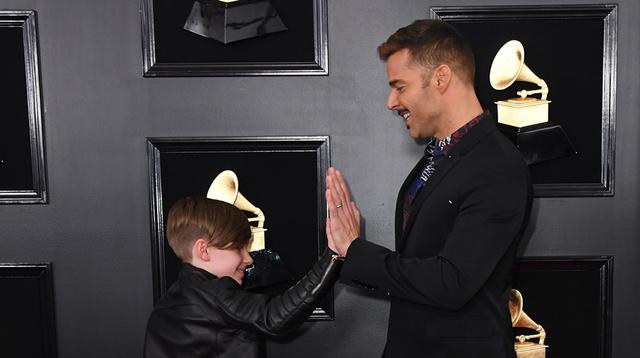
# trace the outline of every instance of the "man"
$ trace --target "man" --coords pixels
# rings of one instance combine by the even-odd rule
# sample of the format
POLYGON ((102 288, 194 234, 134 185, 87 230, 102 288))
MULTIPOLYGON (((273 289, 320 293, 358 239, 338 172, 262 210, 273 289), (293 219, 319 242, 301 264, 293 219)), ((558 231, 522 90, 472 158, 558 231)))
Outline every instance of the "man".
POLYGON ((359 212, 351 200, 346 183, 338 170, 329 169, 327 197, 331 220, 326 224, 330 247, 346 259, 340 281, 388 296, 391 302, 387 341, 384 352, 385 358, 430 357, 473 357, 492 358, 515 357, 508 301, 510 291, 512 263, 518 242, 528 219, 531 202, 531 186, 526 165, 517 149, 498 132, 489 112, 483 112, 474 90, 474 57, 468 45, 451 25, 438 20, 421 20, 399 30, 378 48, 379 56, 385 61, 390 88, 387 107, 402 117, 412 138, 429 140, 424 156, 409 174, 399 192, 395 218, 396 252, 360 239, 359 212))

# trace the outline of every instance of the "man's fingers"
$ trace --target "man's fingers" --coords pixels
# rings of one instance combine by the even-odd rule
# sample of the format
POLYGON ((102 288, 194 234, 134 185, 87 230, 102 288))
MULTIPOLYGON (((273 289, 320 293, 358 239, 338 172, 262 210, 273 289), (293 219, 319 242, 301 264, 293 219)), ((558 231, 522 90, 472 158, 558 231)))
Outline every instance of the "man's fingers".
POLYGON ((336 183, 339 189, 340 195, 341 193, 341 198, 345 200, 346 203, 350 202, 350 194, 346 181, 342 175, 340 171, 336 170, 336 183))
POLYGON ((355 236, 358 237, 360 236, 360 213, 357 207, 353 201, 349 202, 349 207, 351 212, 351 216, 352 222, 355 226, 353 228, 355 236))
POLYGON ((328 205, 330 217, 333 221, 335 225, 339 224, 343 228, 349 227, 349 222, 350 224, 349 218, 346 217, 346 214, 344 209, 350 206, 348 203, 344 203, 342 207, 338 208, 337 205, 337 201, 332 190, 328 189, 326 192, 327 205, 328 205))
POLYGON ((344 202, 341 197, 337 190, 337 186, 335 182, 334 178, 330 177, 327 180, 329 188, 328 193, 331 199, 331 203, 327 202, 331 211, 335 212, 336 216, 342 216, 344 209, 349 209, 348 202, 344 202))
POLYGON ((333 185, 337 187, 336 191, 340 194, 340 201, 344 203, 346 211, 348 211, 350 216, 353 217, 355 214, 351 205, 347 204, 352 202, 350 195, 349 189, 345 179, 342 175, 341 172, 336 170, 335 173, 335 180, 333 180, 333 185))
POLYGON ((333 197, 335 203, 344 206, 345 209, 349 210, 348 204, 351 200, 347 200, 349 195, 347 193, 346 195, 342 189, 344 184, 340 184, 340 179, 334 175, 330 175, 327 179, 328 187, 333 197))
POLYGON ((335 222, 339 222, 346 233, 350 236, 355 237, 359 237, 359 223, 360 221, 359 212, 355 206, 355 203, 351 200, 346 182, 340 172, 331 167, 327 180, 327 184, 331 197, 332 201, 330 205, 330 211, 335 222), (343 205, 338 209, 337 205, 343 205))
POLYGON ((325 193, 325 196, 327 201, 327 205, 329 209, 330 216, 333 217, 337 216, 336 209, 335 200, 334 200, 332 191, 328 188, 325 193))
POLYGON ((326 180, 326 188, 325 195, 329 212, 330 218, 327 219, 326 226, 327 237, 332 250, 345 249, 356 238, 360 236, 360 213, 355 204, 351 199, 347 184, 340 172, 333 168, 329 168, 326 180))
POLYGON ((345 204, 351 200, 347 200, 349 196, 348 192, 345 192, 346 186, 344 182, 344 178, 343 178, 338 170, 335 170, 331 176, 332 180, 332 187, 334 191, 337 195, 337 198, 345 204))

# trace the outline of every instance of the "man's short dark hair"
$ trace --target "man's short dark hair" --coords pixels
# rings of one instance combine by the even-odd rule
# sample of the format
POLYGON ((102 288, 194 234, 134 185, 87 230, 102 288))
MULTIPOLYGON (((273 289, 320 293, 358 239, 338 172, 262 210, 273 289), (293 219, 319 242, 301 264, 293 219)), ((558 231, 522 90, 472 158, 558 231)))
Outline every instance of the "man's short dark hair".
POLYGON ((387 61, 390 56, 403 49, 408 49, 412 59, 415 63, 424 67, 428 74, 440 64, 447 64, 456 75, 466 82, 473 84, 475 73, 475 60, 472 50, 459 32, 451 25, 443 20, 416 20, 411 24, 398 30, 378 47, 378 54, 382 60, 387 61))

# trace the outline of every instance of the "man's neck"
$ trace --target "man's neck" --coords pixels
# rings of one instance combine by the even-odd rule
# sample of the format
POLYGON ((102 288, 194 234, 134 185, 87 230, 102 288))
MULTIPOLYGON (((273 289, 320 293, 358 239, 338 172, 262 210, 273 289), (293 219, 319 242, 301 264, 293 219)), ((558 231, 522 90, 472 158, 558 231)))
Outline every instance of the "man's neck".
POLYGON ((448 109, 443 115, 445 116, 444 125, 440 131, 434 135, 438 139, 443 139, 451 134, 479 115, 483 113, 483 109, 472 87, 465 88, 449 97, 449 102, 446 108, 448 109))

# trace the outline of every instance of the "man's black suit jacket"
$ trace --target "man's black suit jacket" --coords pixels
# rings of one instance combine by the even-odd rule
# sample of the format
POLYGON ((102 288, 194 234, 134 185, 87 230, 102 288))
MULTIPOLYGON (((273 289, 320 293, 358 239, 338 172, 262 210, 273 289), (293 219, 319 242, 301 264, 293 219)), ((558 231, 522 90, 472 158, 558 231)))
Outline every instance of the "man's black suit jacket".
POLYGON ((343 282, 371 290, 389 297, 391 303, 385 358, 434 357, 495 358, 514 357, 513 336, 508 306, 512 264, 518 242, 528 219, 531 203, 531 185, 527 168, 520 153, 497 129, 492 117, 486 117, 468 131, 438 165, 435 172, 415 199, 405 229, 402 233, 402 210, 404 191, 425 164, 425 158, 417 163, 400 190, 396 207, 396 252, 359 238, 350 245, 341 278, 343 282))

